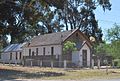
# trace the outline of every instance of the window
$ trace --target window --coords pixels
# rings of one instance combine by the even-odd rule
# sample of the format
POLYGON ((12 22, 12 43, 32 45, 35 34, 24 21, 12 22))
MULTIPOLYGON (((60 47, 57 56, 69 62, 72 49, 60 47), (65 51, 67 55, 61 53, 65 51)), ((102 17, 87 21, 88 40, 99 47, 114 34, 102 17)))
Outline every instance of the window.
POLYGON ((34 51, 32 51, 32 56, 34 56, 34 51))
POLYGON ((10 60, 12 60, 12 53, 10 53, 10 60))
POLYGON ((18 59, 18 55, 16 51, 16 61, 18 59))
POLYGON ((1 52, 0 54, 0 60, 1 58, 1 52))
POLYGON ((36 56, 38 56, 38 48, 36 48, 36 56))
POLYGON ((45 55, 45 46, 43 49, 43 55, 45 55))
POLYGON ((22 52, 20 52, 19 55, 19 59, 23 58, 22 57, 22 52))
POLYGON ((78 37, 78 33, 76 33, 76 37, 78 37))
POLYGON ((54 53, 54 47, 51 47, 51 54, 53 57, 54 53))
POLYGON ((31 56, 31 49, 29 49, 29 56, 31 56))

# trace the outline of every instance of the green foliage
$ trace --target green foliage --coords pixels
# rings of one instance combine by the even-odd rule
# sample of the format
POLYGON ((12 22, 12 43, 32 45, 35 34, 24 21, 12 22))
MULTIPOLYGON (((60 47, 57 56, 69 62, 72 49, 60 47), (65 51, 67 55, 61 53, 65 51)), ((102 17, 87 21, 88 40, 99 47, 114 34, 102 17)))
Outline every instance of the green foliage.
POLYGON ((102 43, 100 44, 95 46, 94 48, 95 50, 95 54, 99 55, 104 54, 112 56, 114 59, 119 59, 120 57, 120 41, 115 41, 109 44, 110 43, 102 43))
POLYGON ((113 28, 107 30, 107 40, 110 41, 120 40, 120 26, 116 24, 114 24, 113 28))
POLYGON ((9 44, 7 38, 7 36, 5 35, 0 35, 0 50, 5 47, 9 44))
POLYGON ((105 49, 115 58, 113 59, 119 59, 120 57, 120 26, 116 24, 114 24, 113 28, 107 30, 107 36, 106 37, 108 42, 109 40, 110 44, 107 45, 109 46, 105 49))
MULTIPOLYGON (((92 36, 97 40, 95 41, 101 42, 102 40, 102 34, 103 36, 101 28, 99 28, 98 23, 96 20, 94 11, 97 7, 98 5, 102 6, 104 10, 106 9, 110 10, 111 9, 111 5, 109 1, 110 0, 93 0, 95 1, 91 0, 64 0, 64 4, 62 4, 62 8, 60 9, 56 9, 56 11, 58 14, 58 18, 64 22, 64 26, 66 29, 67 31, 68 29, 68 27, 72 29, 75 29, 77 27, 87 35, 88 37, 92 36)), ((50 0, 53 1, 55 0, 50 0)), ((56 0, 58 1, 60 0, 56 0)), ((53 4, 54 6, 54 3, 53 4)))
POLYGON ((66 41, 64 44, 63 49, 64 54, 65 53, 69 51, 69 52, 76 51, 77 50, 76 45, 75 43, 70 41, 66 41))
POLYGON ((112 42, 110 46, 110 49, 109 50, 114 58, 120 59, 120 40, 119 40, 112 42))
POLYGON ((107 44, 105 43, 99 43, 101 44, 97 44, 94 46, 95 54, 97 55, 106 54, 106 50, 107 44))
POLYGON ((107 30, 107 36, 106 37, 108 42, 109 40, 109 43, 101 43, 94 46, 95 52, 95 54, 99 54, 98 55, 102 54, 106 54, 111 56, 115 59, 120 59, 120 26, 116 24, 114 24, 114 27, 110 29, 107 30))
POLYGON ((11 43, 19 43, 27 41, 34 36, 41 34, 56 32, 61 31, 63 28, 64 27, 67 31, 69 26, 71 29, 75 29, 78 26, 81 31, 85 32, 88 37, 91 36, 95 37, 97 40, 98 41, 102 39, 102 32, 100 28, 99 28, 96 20, 94 11, 98 5, 102 6, 104 10, 106 9, 110 10, 111 9, 111 5, 109 1, 109 0, 68 0, 1 0, 0 3, 0 35, 10 35, 11 37, 11 43))
POLYGON ((120 59, 115 59, 114 61, 114 65, 120 67, 120 59))

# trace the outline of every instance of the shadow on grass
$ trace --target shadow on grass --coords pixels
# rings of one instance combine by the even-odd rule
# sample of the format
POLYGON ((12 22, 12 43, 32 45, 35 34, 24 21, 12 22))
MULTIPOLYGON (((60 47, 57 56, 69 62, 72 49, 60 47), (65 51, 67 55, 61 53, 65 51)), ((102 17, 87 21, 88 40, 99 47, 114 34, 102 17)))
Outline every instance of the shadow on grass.
MULTIPOLYGON (((60 76, 64 76, 65 74, 64 73, 50 72, 44 72, 44 71, 33 73, 29 73, 21 71, 14 70, 0 69, 0 81, 9 80, 15 81, 13 80, 15 79, 20 79, 18 78, 23 79, 32 79, 46 77, 51 77, 60 76)), ((17 80, 19 81, 21 80, 17 80)))

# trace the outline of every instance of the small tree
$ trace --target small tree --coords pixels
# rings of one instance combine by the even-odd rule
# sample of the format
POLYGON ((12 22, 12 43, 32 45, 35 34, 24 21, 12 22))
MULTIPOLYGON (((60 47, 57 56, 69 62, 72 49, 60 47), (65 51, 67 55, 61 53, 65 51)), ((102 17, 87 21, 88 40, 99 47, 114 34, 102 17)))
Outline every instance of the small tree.
POLYGON ((106 44, 105 43, 101 43, 96 45, 95 46, 95 54, 99 56, 104 53, 105 55, 106 51, 105 48, 106 50, 105 46, 106 48, 106 44))
POLYGON ((64 44, 63 49, 64 54, 68 52, 71 52, 77 50, 76 45, 74 42, 70 41, 66 41, 64 44))

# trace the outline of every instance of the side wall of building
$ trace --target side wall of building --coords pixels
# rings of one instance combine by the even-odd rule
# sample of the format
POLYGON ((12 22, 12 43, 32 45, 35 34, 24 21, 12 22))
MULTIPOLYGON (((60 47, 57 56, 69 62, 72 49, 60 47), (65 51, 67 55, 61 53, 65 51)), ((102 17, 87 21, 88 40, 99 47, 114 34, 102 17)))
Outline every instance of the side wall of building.
POLYGON ((38 66, 39 65, 38 61, 42 61, 43 66, 50 66, 50 63, 53 59, 56 63, 57 61, 57 64, 53 64, 56 66, 58 66, 58 63, 59 59, 60 61, 60 56, 62 53, 62 45, 49 45, 45 46, 39 46, 29 47, 23 48, 23 56, 25 64, 25 65, 30 66, 31 64, 31 60, 33 62, 33 66, 37 66, 36 65, 38 66))
POLYGON ((49 55, 53 55, 51 53, 51 49, 53 46, 53 51, 54 49, 53 54, 54 55, 61 55, 61 50, 62 46, 60 45, 49 45, 45 46, 39 46, 29 47, 23 48, 23 56, 29 56, 30 53, 32 56, 32 52, 34 52, 34 56, 36 56, 37 49, 36 51, 37 48, 38 50, 38 55, 47 55, 45 56, 49 55), (31 50, 31 54, 30 51, 29 50, 31 50))
POLYGON ((1 62, 6 63, 21 63, 22 59, 22 51, 17 51, 19 52, 3 52, 1 55, 1 62), (17 54, 16 55, 16 53, 17 53, 17 54))

